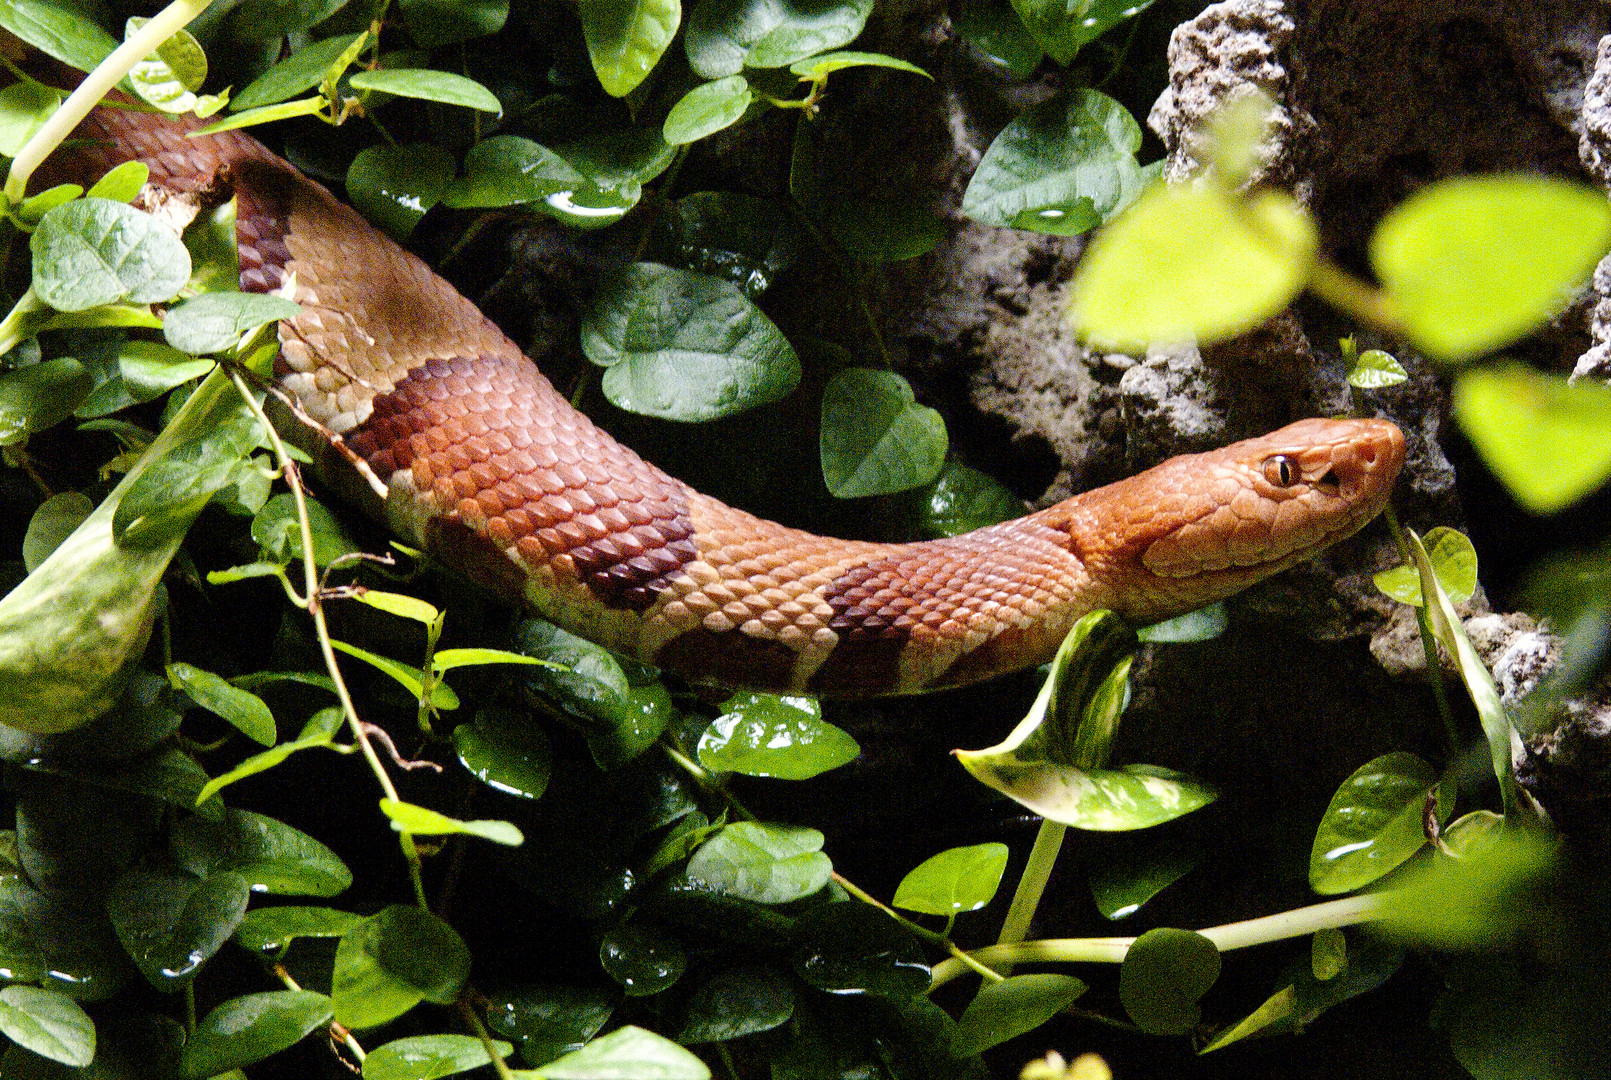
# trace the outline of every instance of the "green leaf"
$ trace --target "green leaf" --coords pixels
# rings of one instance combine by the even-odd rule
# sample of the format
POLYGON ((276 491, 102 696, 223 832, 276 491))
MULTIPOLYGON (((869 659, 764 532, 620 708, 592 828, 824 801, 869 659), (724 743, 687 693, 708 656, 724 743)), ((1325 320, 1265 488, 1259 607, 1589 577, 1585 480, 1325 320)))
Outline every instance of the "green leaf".
POLYGON ((1006 867, 1009 853, 1007 846, 998 842, 951 848, 927 859, 903 878, 891 902, 894 906, 915 912, 949 917, 962 912, 978 910, 988 904, 995 895, 1006 867))
POLYGON ((117 41, 85 15, 45 0, 0 0, 0 26, 57 60, 84 72, 90 72, 117 47, 117 41))
POLYGON ((63 357, 0 373, 0 446, 10 446, 25 442, 29 434, 49 428, 72 414, 90 391, 93 378, 79 361, 70 357, 63 357))
POLYGON ((93 512, 94 504, 80 492, 60 492, 46 500, 31 517, 23 542, 22 552, 25 568, 31 573, 93 512))
POLYGON ((193 815, 174 827, 169 846, 171 856, 182 868, 205 879, 226 871, 245 877, 254 892, 276 895, 333 896, 345 890, 352 882, 352 872, 332 850, 312 837, 278 820, 243 810, 226 810, 221 820, 211 821, 193 815))
POLYGON ((932 77, 921 68, 907 61, 877 53, 850 51, 838 51, 813 56, 790 64, 790 71, 805 81, 822 81, 834 72, 856 67, 878 67, 899 70, 920 75, 932 81, 932 77))
POLYGON ((674 37, 681 21, 681 0, 579 0, 578 12, 593 68, 604 90, 613 97, 624 97, 638 87, 654 68, 674 37))
POLYGON ((927 490, 919 493, 922 499, 914 514, 913 529, 919 537, 926 539, 954 536, 1022 516, 1026 509, 1023 501, 991 476, 950 459, 945 463, 939 475, 927 490))
POLYGON ((462 76, 440 70, 392 68, 354 73, 349 84, 355 89, 385 92, 396 96, 433 101, 470 108, 478 111, 501 115, 503 110, 496 96, 480 83, 462 76))
POLYGON ((476 836, 507 846, 520 846, 525 840, 519 829, 509 822, 497 820, 482 820, 462 821, 416 805, 384 797, 380 802, 381 809, 391 821, 395 831, 421 835, 440 835, 459 834, 476 836))
POLYGON ((835 994, 873 994, 902 1001, 927 990, 930 972, 923 962, 923 950, 913 935, 885 913, 869 905, 853 902, 820 904, 801 916, 795 926, 794 968, 808 984, 835 994))
POLYGON ((599 959, 604 971, 621 986, 628 997, 652 996, 667 989, 678 981, 687 968, 688 956, 681 943, 668 935, 646 926, 634 923, 624 925, 604 934, 599 949, 599 959))
POLYGON ((229 939, 244 914, 250 895, 250 885, 242 876, 225 872, 200 880, 186 874, 135 869, 122 873, 107 899, 107 911, 118 936, 137 967, 156 988, 163 991, 177 990, 196 975, 202 965, 229 939))
POLYGON ((456 932, 443 921, 416 907, 392 904, 343 935, 336 954, 332 988, 336 1021, 353 1028, 373 1027, 405 1013, 421 1000, 451 1005, 467 981, 471 955, 456 932))
POLYGON ((1241 334, 1280 312, 1305 284, 1314 261, 1318 240, 1312 220, 1289 195, 1267 190, 1243 199, 1213 186, 1157 185, 1147 191, 1115 222, 1096 237, 1079 264, 1072 287, 1070 315, 1081 335, 1098 348, 1141 353, 1149 344, 1193 340, 1204 344, 1241 334))
POLYGON ((1212 640, 1222 635, 1228 624, 1228 618, 1223 601, 1217 601, 1207 606, 1162 622, 1138 629, 1137 636, 1140 641, 1159 643, 1186 643, 1212 640))
POLYGON ((1045 54, 1015 11, 1002 0, 968 0, 951 6, 952 26, 979 56, 1014 80, 1022 80, 1031 76, 1045 54))
POLYGON ((1459 361, 1489 353, 1527 334, 1563 309, 1611 245, 1611 208, 1602 192, 1563 180, 1535 175, 1512 174, 1451 179, 1424 187, 1379 222, 1369 244, 1370 264, 1395 304, 1406 335, 1424 353, 1437 360, 1459 361))
POLYGON ((400 0, 399 6, 411 36, 424 49, 433 49, 496 33, 505 25, 509 11, 509 0, 400 0))
POLYGON ((0 964, 9 979, 41 983, 78 1000, 100 1000, 114 995, 128 979, 128 957, 102 914, 60 897, 43 895, 14 872, 0 876, 0 964))
POLYGON ((1122 104, 1094 90, 1079 90, 1070 99, 1054 99, 1028 109, 998 134, 979 164, 963 196, 962 213, 984 225, 1030 229, 1065 236, 1076 235, 1112 220, 1138 197, 1147 182, 1134 156, 1141 145, 1141 128, 1122 104))
POLYGON ((722 829, 702 845, 690 859, 685 872, 688 879, 726 893, 764 904, 780 904, 814 894, 828 882, 832 872, 831 860, 821 850, 825 837, 815 829, 757 822, 737 822, 722 829))
POLYGON ((688 422, 703 422, 783 399, 798 384, 801 369, 795 351, 774 324, 734 286, 728 282, 651 263, 634 263, 600 286, 582 328, 581 346, 590 360, 604 368, 603 389, 611 403, 630 412, 688 422))
POLYGON ((677 1036, 678 1041, 687 1044, 729 1041, 776 1028, 787 1022, 795 1012, 796 996, 793 987, 782 972, 769 966, 745 965, 723 968, 695 990, 688 1003, 683 1029, 677 1036))
POLYGON ((1538 373, 1517 365, 1464 370, 1455 381, 1452 410, 1458 423, 1489 467, 1522 506, 1533 514, 1548 514, 1566 508, 1602 485, 1611 474, 1611 388, 1586 380, 1570 385, 1564 377, 1538 373))
POLYGON ((1561 872, 1558 845, 1547 837, 1512 827, 1488 831, 1459 858, 1438 857, 1411 871, 1401 885, 1383 893, 1381 919, 1373 924, 1393 939, 1441 950, 1478 950, 1491 954, 1533 937, 1538 930, 1538 913, 1553 910, 1548 896, 1561 885, 1556 879, 1561 872))
POLYGON ((84 197, 45 213, 29 242, 34 261, 33 287, 40 299, 62 311, 79 311, 120 300, 143 304, 170 299, 190 277, 190 257, 178 235, 155 218, 124 203, 84 197))
POLYGON ((439 675, 459 667, 476 666, 503 665, 561 667, 549 661, 503 650, 479 647, 441 649, 432 655, 431 669, 439 675))
POLYGON ((652 669, 616 657, 604 649, 538 619, 529 619, 521 625, 519 645, 522 651, 547 662, 551 666, 531 669, 526 678, 527 691, 543 698, 578 723, 600 768, 611 769, 630 761, 654 744, 676 713, 669 694, 652 669))
POLYGON ((1088 0, 1073 4, 1061 0, 1013 0, 1013 6, 1030 32, 1049 56, 1060 65, 1067 66, 1081 47, 1095 39, 1120 22, 1144 10, 1151 5, 1152 0, 1088 0))
POLYGON ((1374 389, 1403 384, 1408 378, 1408 374, 1394 356, 1381 350, 1373 349, 1361 353, 1346 377, 1351 386, 1361 389, 1374 389))
POLYGON ((242 111, 208 125, 192 133, 196 137, 267 123, 279 120, 316 114, 325 108, 327 103, 323 97, 318 96, 311 98, 294 100, 242 111))
POLYGON ((18 216, 29 223, 37 223, 48 210, 71 201, 85 192, 82 186, 75 184, 58 184, 24 200, 17 209, 18 216))
POLYGON ((1139 842, 1103 852, 1100 857, 1093 857, 1089 873, 1089 885, 1095 905, 1105 918, 1117 920, 1131 916, 1161 891, 1196 867, 1199 861, 1198 851, 1172 837, 1160 837, 1150 833, 1132 834, 1139 842))
POLYGON ((892 372, 851 367, 832 376, 824 392, 819 450, 825 483, 836 498, 850 498, 892 493, 927 484, 936 478, 944 462, 948 443, 944 420, 937 411, 918 404, 907 380, 892 372))
POLYGON ((743 75, 733 75, 715 81, 704 83, 687 92, 672 108, 664 121, 663 135, 667 144, 678 145, 691 143, 737 123, 756 99, 743 75))
POLYGON ((709 1080, 711 1073, 700 1059, 670 1040, 638 1027, 628 1025, 603 1036, 543 1067, 539 1075, 545 1080, 709 1080))
MULTIPOLYGON (((1419 851, 1427 843, 1423 823, 1427 796, 1438 787, 1434 769, 1413 754, 1396 752, 1377 758, 1358 769, 1337 789, 1323 817, 1312 847, 1309 872, 1310 887, 1324 896, 1355 891, 1378 879, 1419 851)), ((1446 806, 1439 817, 1447 817, 1446 806)))
POLYGON ((301 937, 340 937, 362 921, 362 916, 322 906, 277 906, 249 911, 235 931, 234 939, 243 948, 264 953, 277 954, 286 948, 292 940, 301 937))
POLYGON ((952 1033, 950 1052, 957 1057, 969 1057, 1034 1029, 1066 1008, 1086 991, 1087 985, 1072 976, 1053 974, 1014 975, 1001 982, 987 982, 964 1012, 952 1033))
POLYGON ((327 70, 361 35, 348 34, 307 44, 263 73, 230 101, 229 112, 237 113, 277 104, 319 85, 326 76, 327 70))
POLYGON ((418 622, 429 628, 434 627, 439 633, 444 616, 439 609, 427 602, 411 596, 367 588, 360 586, 355 588, 351 598, 381 611, 418 622))
POLYGON ((820 706, 814 698, 747 692, 733 696, 722 706, 724 711, 701 735, 696 752, 701 765, 713 770, 801 781, 855 760, 861 749, 849 734, 822 719, 820 706))
MULTIPOLYGON (((331 644, 336 650, 362 660, 390 676, 418 700, 425 697, 424 674, 418 669, 398 661, 372 653, 338 640, 332 640, 331 644)), ((450 687, 441 682, 434 682, 429 697, 430 706, 440 710, 449 711, 458 708, 459 700, 450 687)))
POLYGON ((14 158, 26 143, 50 117, 63 100, 61 95, 52 88, 34 82, 16 82, 0 91, 0 155, 14 158))
MULTIPOLYGON (((362 1074, 364 1080, 431 1080, 467 1071, 489 1063, 491 1058, 481 1041, 471 1035, 439 1034, 405 1038, 392 1041, 370 1051, 363 1063, 362 1074)), ((494 1042, 499 1056, 507 1056, 513 1049, 509 1043, 494 1042)))
POLYGON ((218 676, 186 663, 173 663, 168 666, 167 673, 174 689, 186 692, 197 705, 222 717, 248 737, 265 746, 273 746, 277 737, 273 715, 266 704, 255 695, 231 685, 218 676))
MULTIPOLYGON (((254 517, 251 527, 251 535, 265 555, 277 561, 286 562, 303 557, 302 536, 296 510, 296 500, 290 493, 282 493, 270 499, 254 517)), ((348 535, 338 519, 321 503, 307 498, 306 505, 313 542, 314 561, 321 569, 341 557, 361 550, 348 535)))
POLYGON ((657 222, 657 247, 666 253, 664 261, 698 273, 729 280, 754 300, 797 260, 804 242, 795 220, 782 202, 731 192, 699 192, 683 197, 665 208, 657 222))
POLYGON ((778 68, 848 43, 860 34, 874 5, 871 0, 700 0, 690 15, 685 40, 687 58, 696 73, 707 80, 738 74, 744 68, 778 68))
MULTIPOLYGON (((1469 539, 1456 529, 1440 526, 1429 531, 1423 539, 1440 584, 1454 603, 1463 603, 1473 597, 1477 581, 1477 555, 1469 539)), ((1373 582, 1380 591, 1399 602, 1421 607, 1423 600, 1419 574, 1414 565, 1402 565, 1373 575, 1373 582)))
POLYGON ((320 711, 308 722, 298 739, 280 744, 243 760, 231 770, 209 780, 196 797, 196 806, 206 802, 222 789, 250 776, 272 769, 294 753, 314 747, 332 745, 332 733, 344 720, 340 707, 333 706, 320 711))
POLYGON ((1201 1010, 1196 1003, 1217 979, 1221 965, 1219 950, 1206 937, 1190 931, 1162 928, 1147 931, 1131 945, 1120 968, 1120 998, 1129 1016, 1144 1033, 1175 1036, 1190 1031, 1201 1020, 1201 1010))
POLYGON ((540 1066, 582 1047, 607 1023, 615 1008, 615 996, 598 989, 582 989, 554 984, 539 983, 525 986, 512 993, 492 996, 486 1011, 488 1027, 497 1033, 519 1041, 521 1057, 530 1065, 540 1066))
POLYGON ((301 1041, 305 1036, 330 1022, 333 1012, 331 999, 325 995, 304 990, 285 990, 251 994, 225 1001, 207 1014, 186 1041, 181 1060, 181 1075, 187 1080, 204 1080, 258 1062, 301 1041))
POLYGON ((95 1056, 96 1032, 92 1020, 72 999, 56 990, 13 984, 0 991, 0 1032, 16 1043, 50 1060, 75 1068, 87 1067, 95 1056))
POLYGON ((135 402, 149 401, 190 380, 206 375, 216 362, 209 358, 198 358, 162 343, 143 341, 128 341, 120 345, 117 357, 118 371, 125 390, 135 402))
POLYGON ((189 299, 170 309, 163 322, 164 337, 170 346, 182 352, 197 355, 219 353, 236 347, 245 335, 266 324, 296 317, 303 310, 296 302, 277 296, 236 292, 209 292, 189 299))
POLYGON ((112 168, 93 184, 85 196, 92 198, 104 198, 116 202, 131 202, 139 193, 149 178, 149 167, 141 161, 128 161, 112 168))
POLYGON ((455 178, 455 161, 445 150, 430 144, 414 143, 405 145, 368 146, 354 157, 346 175, 346 191, 356 207, 370 220, 400 242, 406 241, 424 214, 440 201, 455 178))
POLYGON ((641 197, 640 177, 593 176, 554 150, 518 136, 498 136, 478 142, 465 157, 465 177, 455 181, 443 196, 442 203, 458 210, 532 204, 537 210, 579 228, 599 228, 620 219, 641 197))
MULTIPOLYGON (((196 92, 205 81, 208 69, 207 58, 199 42, 187 30, 181 29, 130 70, 127 77, 130 84, 141 99, 165 113, 178 114, 189 112, 196 107, 198 100, 196 92)), ((127 41, 150 20, 142 17, 131 17, 126 21, 124 37, 127 41)))
POLYGON ((472 723, 460 725, 453 730, 453 742, 461 763, 482 782, 501 792, 528 799, 538 799, 547 787, 552 765, 552 752, 546 733, 528 716, 517 716, 502 710, 481 710, 472 723))

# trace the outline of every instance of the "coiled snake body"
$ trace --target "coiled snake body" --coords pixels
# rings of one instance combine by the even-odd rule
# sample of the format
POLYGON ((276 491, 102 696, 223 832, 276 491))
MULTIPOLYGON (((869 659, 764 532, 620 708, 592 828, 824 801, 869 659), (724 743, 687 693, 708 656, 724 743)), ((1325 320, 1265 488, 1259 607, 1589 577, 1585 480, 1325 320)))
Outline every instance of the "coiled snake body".
POLYGON ((957 537, 910 545, 843 541, 783 527, 708 498, 639 458, 574 410, 495 325, 426 266, 253 140, 236 132, 186 139, 192 125, 131 111, 100 109, 80 127, 72 172, 87 177, 124 160, 143 160, 157 189, 186 198, 227 186, 236 196, 241 289, 290 292, 305 312, 281 323, 277 380, 307 414, 346 442, 348 455, 324 454, 398 534, 586 637, 700 681, 837 696, 903 693, 970 682, 1048 659, 1078 616, 1104 606, 1139 624, 1186 612, 1275 573, 1356 532, 1381 511, 1404 458, 1404 436, 1386 420, 1308 420, 1212 452, 1174 458, 1150 470, 1009 522, 957 537))

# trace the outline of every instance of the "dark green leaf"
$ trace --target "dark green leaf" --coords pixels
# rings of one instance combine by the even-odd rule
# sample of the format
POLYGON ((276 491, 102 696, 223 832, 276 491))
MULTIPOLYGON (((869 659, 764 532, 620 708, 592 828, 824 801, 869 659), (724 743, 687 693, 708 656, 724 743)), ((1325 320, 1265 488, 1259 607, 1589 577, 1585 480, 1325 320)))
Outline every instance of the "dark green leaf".
POLYGON ((385 92, 396 96, 427 100, 466 107, 479 111, 501 115, 502 107, 495 95, 481 84, 463 76, 439 70, 395 68, 360 72, 351 76, 350 85, 355 89, 385 92))
POLYGON ((90 1017, 69 997, 56 990, 13 984, 0 991, 0 1032, 14 1042, 48 1059, 75 1068, 87 1067, 95 1056, 96 1032, 90 1017))
POLYGON ((958 1057, 971 1056, 1034 1029, 1067 1007, 1084 993, 1088 986, 1073 976, 1054 974, 1013 975, 1002 982, 987 982, 961 1016, 952 1034, 951 1053, 958 1057))
POLYGON ((598 989, 580 989, 554 984, 535 984, 507 994, 492 994, 487 1010, 487 1024, 494 1032, 519 1041, 521 1056, 527 1064, 537 1067, 580 1048, 607 1023, 615 1008, 614 997, 598 989))
POLYGON ((231 13, 237 36, 242 40, 264 40, 276 38, 291 32, 305 30, 323 21, 346 4, 348 0, 245 0, 231 13))
POLYGON ((1155 837, 1153 833, 1127 834, 1136 838, 1136 842, 1105 850, 1092 860, 1088 881, 1094 902, 1105 918, 1116 920, 1129 917, 1160 892, 1195 868, 1200 860, 1197 851, 1173 838, 1155 837))
MULTIPOLYGON (((398 1039, 371 1050, 363 1063, 362 1075, 365 1080, 432 1080, 470 1070, 486 1064, 491 1060, 486 1048, 478 1038, 466 1035, 440 1034, 398 1039)), ((512 1050, 511 1044, 496 1042, 495 1046, 501 1056, 507 1056, 512 1050)))
POLYGON ((711 723, 699 740, 697 752, 700 763, 708 769, 792 780, 804 780, 854 760, 861 750, 851 735, 821 719, 821 709, 815 699, 749 692, 736 695, 723 704, 724 714, 711 723))
POLYGON ((579 723, 595 759, 603 768, 614 768, 634 759, 655 742, 676 713, 667 690, 655 678, 657 672, 632 664, 630 680, 622 662, 606 650, 538 619, 522 624, 520 650, 565 669, 533 668, 524 683, 530 691, 556 706, 579 723))
POLYGON ((1022 516, 1026 509, 1024 503, 1001 483, 986 474, 955 461, 946 461, 940 473, 927 490, 919 493, 921 500, 915 514, 914 528, 920 538, 931 539, 958 535, 1022 516))
POLYGON ((763 904, 780 904, 814 894, 828 882, 832 872, 831 860, 821 851, 824 835, 816 829, 746 821, 728 825, 704 844, 692 855, 685 872, 690 881, 763 904))
POLYGON ((957 33, 985 60, 1000 69, 1010 78, 1019 80, 1029 78, 1045 54, 1015 11, 1003 0, 969 0, 952 6, 952 24, 957 33))
POLYGON ((853 367, 836 374, 829 382, 823 397, 820 455, 826 485, 837 498, 848 498, 887 494, 926 484, 935 479, 944 463, 948 442, 943 418, 934 410, 917 404, 911 387, 904 378, 892 372, 853 367))
POLYGON ((1007 864, 1008 848, 1001 843, 987 843, 949 849, 927 859, 903 878, 891 902, 895 906, 911 911, 948 917, 984 907, 994 897, 1007 864))
POLYGON ((167 670, 173 689, 185 691, 197 705, 222 717, 248 737, 265 746, 273 746, 277 736, 273 715, 266 704, 255 695, 231 685, 216 675, 183 662, 170 664, 167 670))
POLYGON ((348 1027, 363 1028, 375 1026, 405 1013, 422 999, 449 1005, 457 996, 469 974, 470 954, 456 932, 440 919, 413 906, 391 905, 343 935, 336 955, 333 983, 336 1019, 348 1027))
POLYGON ((25 441, 27 435, 50 427, 71 415, 91 390, 92 376, 76 358, 64 357, 20 368, 0 374, 0 446, 10 446, 25 441))
POLYGON ((426 212, 439 201, 454 180, 455 164, 451 155, 435 145, 415 143, 404 145, 371 146, 360 151, 349 167, 346 177, 347 192, 356 207, 370 220, 400 242, 405 241, 426 212))
POLYGON ((579 0, 578 9, 585 40, 594 71, 605 91, 614 97, 623 97, 637 88, 654 68, 675 35, 681 20, 681 0, 579 0))
POLYGON ((918 941, 888 915, 871 906, 854 902, 839 902, 816 907, 801 917, 795 929, 796 944, 793 959, 795 970, 812 986, 837 994, 871 994, 901 999, 924 991, 929 983, 929 973, 918 941))
POLYGON ((700 192, 683 197, 666 208, 657 224, 668 262, 702 274, 731 281, 753 299, 763 293, 798 257, 803 243, 794 219, 782 202, 731 192, 700 192))
POLYGON ((221 871, 231 871, 245 877, 256 892, 283 895, 333 896, 351 885, 351 872, 335 853, 314 838, 272 818, 241 810, 226 810, 221 821, 207 821, 195 816, 176 824, 170 842, 170 853, 178 864, 198 876, 209 877, 221 871))
POLYGON ((31 517, 24 539, 22 551, 25 568, 32 573, 89 515, 95 507, 82 493, 70 491, 56 494, 45 501, 31 517))
POLYGON ((498 136, 478 142, 465 157, 465 177, 455 181, 443 196, 443 204, 455 208, 485 208, 532 204, 540 211, 576 227, 595 228, 614 223, 636 204, 641 194, 641 180, 636 177, 620 180, 592 176, 558 152, 519 136, 498 136))
POLYGON ((199 355, 223 352, 236 346, 244 334, 266 324, 296 317, 302 310, 299 304, 282 297, 238 292, 209 292, 192 298, 170 309, 163 322, 164 337, 170 345, 182 352, 199 355))
POLYGON ((223 788, 248 777, 272 769, 297 751, 331 744, 333 733, 345 719, 340 707, 333 706, 322 710, 309 720, 300 736, 295 740, 279 744, 243 760, 232 769, 209 780, 196 797, 197 805, 205 803, 223 788))
POLYGON ((327 70, 359 37, 355 33, 326 39, 306 45, 262 74, 231 100, 229 107, 230 112, 240 112, 280 103, 304 91, 319 85, 326 76, 327 70))
POLYGON ((710 1071, 697 1057, 671 1041, 644 1029, 629 1025, 616 1030, 553 1062, 540 1070, 543 1080, 692 1080, 710 1080, 710 1071))
POLYGON ((244 914, 250 895, 250 883, 236 873, 218 873, 202 881, 185 874, 135 869, 122 873, 107 900, 107 910, 117 934, 138 968, 158 990, 174 991, 193 978, 200 968, 232 934, 244 914))
POLYGON ((552 764, 552 753, 547 736, 531 716, 517 716, 506 710, 482 710, 471 724, 460 724, 453 732, 453 741, 461 763, 480 780, 499 791, 529 799, 539 798, 547 786, 552 764))
POLYGON ((687 968, 688 956, 681 943, 668 935, 646 926, 634 923, 619 927, 603 935, 599 950, 600 963, 607 974, 618 983, 629 997, 647 996, 659 993, 676 983, 687 968))
POLYGON ((399 6, 411 36, 422 48, 433 49, 492 34, 502 29, 509 13, 509 0, 400 0, 399 6))
POLYGON ((1220 953, 1208 939, 1189 931, 1160 928, 1146 932, 1130 946, 1120 970, 1120 998, 1128 1014, 1143 1032, 1162 1035, 1182 1034, 1194 1028, 1202 1016, 1196 1001, 1217 981, 1221 965, 1220 953))
POLYGON ((289 1047, 332 1020, 331 998, 314 992, 299 990, 256 993, 228 1000, 209 1012, 186 1042, 181 1061, 181 1074, 187 1080, 204 1080, 259 1061, 289 1047))
POLYGON ((688 59, 696 73, 709 80, 737 74, 744 68, 777 68, 848 43, 860 34, 872 9, 872 0, 783 0, 766 3, 753 0, 700 0, 690 15, 685 42, 688 59))
POLYGON ((281 906, 255 909, 248 912, 235 931, 235 941, 244 948, 265 953, 279 953, 297 937, 341 937, 362 920, 361 916, 326 907, 310 906, 281 906))
POLYGON ((687 92, 672 108, 664 121, 663 134, 666 142, 673 145, 691 143, 737 123, 756 99, 743 75, 733 75, 702 84, 687 92))
POLYGON ((58 207, 45 214, 29 242, 34 261, 33 286, 38 296, 57 310, 79 311, 120 300, 145 303, 169 300, 186 283, 192 270, 189 255, 176 232, 155 218, 125 203, 85 198, 58 207))
POLYGON ((122 949, 103 912, 41 893, 14 872, 0 876, 0 969, 7 979, 41 983, 79 1000, 101 1000, 115 994, 125 983, 130 970, 122 949))
POLYGON ((796 996, 792 985, 783 972, 771 967, 745 965, 725 968, 696 989, 689 1001, 683 1029, 677 1037, 681 1043, 724 1042, 776 1028, 788 1021, 795 1011, 796 996))
MULTIPOLYGON (((251 530, 252 538, 268 556, 280 562, 301 558, 303 553, 301 532, 296 512, 296 501, 290 493, 282 493, 269 500, 253 519, 251 530)), ((333 514, 323 504, 308 498, 306 503, 313 541, 315 562, 321 569, 340 557, 360 550, 333 514)))
POLYGON ((42 0, 0 0, 0 26, 57 60, 85 72, 91 71, 117 47, 117 41, 88 17, 69 8, 42 0))
POLYGON ((1058 0, 1012 0, 1024 24, 1042 47, 1058 64, 1067 66, 1080 48, 1125 19, 1138 13, 1151 5, 1152 0, 1087 0, 1071 5, 1058 0))
POLYGON ((635 263, 600 287, 582 329, 582 346, 590 360, 606 369, 603 380, 605 394, 613 404, 628 411, 680 421, 709 421, 782 399, 796 387, 801 373, 798 356, 776 326, 731 283, 651 263, 635 263))

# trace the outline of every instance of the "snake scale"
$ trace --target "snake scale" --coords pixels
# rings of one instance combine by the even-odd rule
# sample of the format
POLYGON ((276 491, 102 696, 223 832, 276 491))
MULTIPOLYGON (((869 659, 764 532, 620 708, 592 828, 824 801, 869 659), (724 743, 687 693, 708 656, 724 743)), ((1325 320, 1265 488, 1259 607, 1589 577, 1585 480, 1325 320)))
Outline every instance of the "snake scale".
POLYGON ((424 264, 253 139, 237 132, 188 139, 193 123, 103 107, 82 124, 63 170, 82 178, 134 158, 151 168, 147 198, 236 199, 241 289, 291 295, 305 311, 280 325, 276 381, 319 426, 327 473, 405 539, 580 635, 698 681, 841 697, 913 692, 967 683, 1047 660, 1078 616, 1106 606, 1137 625, 1183 613, 1270 576, 1356 532, 1382 510, 1404 459, 1404 437, 1388 421, 1309 419, 1212 452, 1177 457, 1138 475, 1010 521, 957 537, 909 544, 844 541, 781 526, 708 498, 641 459, 577 412, 494 324, 424 264))

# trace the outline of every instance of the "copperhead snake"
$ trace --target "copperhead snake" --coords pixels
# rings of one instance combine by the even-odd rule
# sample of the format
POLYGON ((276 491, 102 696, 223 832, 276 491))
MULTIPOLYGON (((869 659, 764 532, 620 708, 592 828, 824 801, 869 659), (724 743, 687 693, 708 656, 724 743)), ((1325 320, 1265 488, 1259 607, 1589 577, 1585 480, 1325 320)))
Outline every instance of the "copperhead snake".
POLYGON ((913 692, 967 683, 1047 660, 1078 616, 1106 606, 1138 626, 1189 611, 1285 569, 1356 532, 1383 510, 1405 454, 1402 432, 1388 421, 1307 419, 1219 450, 1173 458, 1150 470, 1011 521, 952 538, 909 544, 843 541, 777 525, 708 498, 641 459, 575 411, 499 328, 428 267, 250 137, 237 132, 187 139, 194 123, 102 107, 79 128, 66 170, 87 178, 129 159, 144 161, 155 189, 181 198, 223 184, 234 190, 242 290, 290 294, 305 310, 279 326, 278 384, 349 449, 344 457, 318 437, 326 472, 405 539, 580 635, 695 680, 840 697, 913 692))

